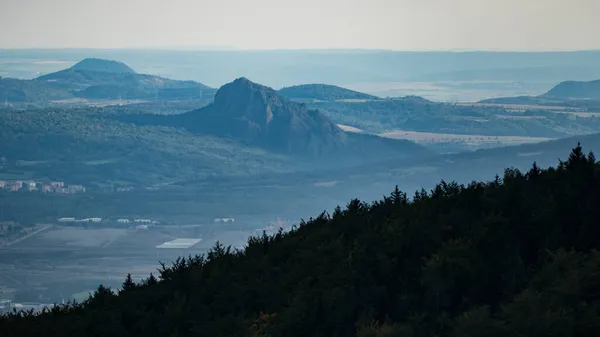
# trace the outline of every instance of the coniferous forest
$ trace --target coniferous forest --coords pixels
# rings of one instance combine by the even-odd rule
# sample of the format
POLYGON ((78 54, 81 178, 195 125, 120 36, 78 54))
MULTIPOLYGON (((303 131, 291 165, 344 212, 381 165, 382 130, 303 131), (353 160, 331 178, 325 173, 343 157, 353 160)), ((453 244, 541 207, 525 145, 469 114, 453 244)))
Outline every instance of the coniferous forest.
POLYGON ((101 286, 86 302, 61 305, 40 314, 14 313, 0 318, 0 336, 159 336, 164 337, 187 336, 312 336, 357 336, 362 337, 423 336, 598 336, 600 332, 600 224, 600 164, 578 145, 566 160, 554 168, 542 169, 534 165, 526 172, 510 169, 489 182, 473 182, 465 186, 443 181, 430 191, 419 191, 411 197, 397 189, 373 204, 352 199, 345 208, 302 222, 290 232, 250 238, 245 249, 238 251, 218 244, 204 256, 183 258, 136 284, 128 275, 118 293, 101 286))

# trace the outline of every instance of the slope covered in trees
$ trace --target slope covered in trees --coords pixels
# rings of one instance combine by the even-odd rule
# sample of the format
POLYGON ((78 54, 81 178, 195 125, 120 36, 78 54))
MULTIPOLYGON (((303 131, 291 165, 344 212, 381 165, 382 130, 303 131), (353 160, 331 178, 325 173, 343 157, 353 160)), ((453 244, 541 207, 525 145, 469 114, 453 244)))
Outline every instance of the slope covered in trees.
POLYGON ((35 178, 47 177, 52 179, 76 181, 86 185, 115 181, 149 185, 171 181, 203 179, 218 176, 254 175, 264 172, 287 172, 293 167, 299 167, 298 163, 292 163, 286 158, 271 154, 259 148, 244 145, 229 139, 191 133, 181 129, 153 126, 141 126, 115 121, 112 116, 121 112, 100 108, 41 109, 13 110, 0 108, 0 156, 12 163, 23 161, 34 163, 30 166, 16 167, 7 173, 21 174, 28 172, 35 178))
POLYGON ((0 98, 2 103, 9 102, 34 102, 65 99, 72 98, 72 94, 67 91, 56 88, 43 81, 29 80, 24 80, 12 78, 4 78, 0 77, 0 98))
POLYGON ((185 258, 161 269, 158 277, 152 276, 136 284, 128 276, 117 295, 102 286, 84 303, 59 306, 38 316, 22 313, 0 317, 0 329, 4 336, 131 336, 497 336, 597 336, 600 331, 600 272, 599 233, 600 167, 592 154, 585 155, 578 145, 567 161, 545 171, 534 165, 526 174, 509 168, 502 177, 489 182, 474 182, 466 186, 442 182, 430 192, 417 192, 412 200, 396 189, 391 195, 371 204, 352 199, 346 207, 304 222, 288 233, 250 238, 244 251, 235 251, 218 244, 204 256, 185 258))

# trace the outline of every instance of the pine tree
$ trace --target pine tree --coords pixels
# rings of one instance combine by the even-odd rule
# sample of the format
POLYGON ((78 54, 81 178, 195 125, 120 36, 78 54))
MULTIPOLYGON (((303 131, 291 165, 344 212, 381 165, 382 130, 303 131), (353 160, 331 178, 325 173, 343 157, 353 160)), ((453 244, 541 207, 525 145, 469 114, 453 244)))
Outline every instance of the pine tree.
POLYGON ((117 294, 102 285, 88 301, 35 315, 31 313, 10 313, 0 317, 0 335, 8 337, 49 335, 72 336, 287 336, 291 337, 368 336, 597 336, 600 329, 600 251, 597 203, 600 198, 600 166, 592 155, 575 150, 562 169, 540 169, 535 162, 525 175, 514 169, 507 169, 504 179, 463 185, 441 182, 431 195, 422 190, 415 193, 415 200, 398 207, 394 203, 405 203, 405 195, 397 188, 382 202, 369 205, 355 198, 344 211, 338 207, 331 218, 325 213, 300 225, 295 231, 253 237, 244 251, 233 251, 219 243, 204 257, 179 258, 171 265, 162 265, 158 277, 152 276, 136 285, 128 274, 122 289, 136 286, 135 291, 117 294))
POLYGON ((527 175, 529 178, 536 177, 540 175, 541 171, 537 165, 537 164, 538 163, 534 162, 531 169, 530 170, 527 174, 527 175))
POLYGON ((596 163, 596 159, 594 154, 591 150, 588 154, 587 159, 588 163, 593 164, 595 164, 596 163))
POLYGON ((396 185, 394 190, 391 195, 392 200, 394 205, 402 205, 407 204, 408 201, 407 198, 406 194, 399 190, 398 185, 396 185))
POLYGON ((339 218, 342 214, 342 211, 340 206, 336 206, 335 210, 334 208, 333 216, 332 214, 333 219, 339 218))
POLYGON ((565 166, 566 169, 576 169, 580 167, 587 162, 587 159, 585 155, 579 142, 578 141, 577 147, 574 148, 570 154, 565 166))
POLYGON ((137 285, 133 282, 132 277, 130 273, 128 273, 124 282, 122 286, 122 291, 127 291, 135 288, 136 286, 137 285))
POLYGON ((156 277, 151 273, 149 277, 146 281, 146 284, 149 285, 153 285, 158 283, 158 281, 156 277))

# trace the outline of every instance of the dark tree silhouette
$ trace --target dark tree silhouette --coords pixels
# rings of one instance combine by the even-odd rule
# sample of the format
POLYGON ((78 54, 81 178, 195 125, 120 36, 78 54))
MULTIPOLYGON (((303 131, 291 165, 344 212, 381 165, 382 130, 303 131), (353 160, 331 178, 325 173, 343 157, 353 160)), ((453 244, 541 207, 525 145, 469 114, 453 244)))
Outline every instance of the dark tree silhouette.
POLYGON ((598 336, 600 332, 600 206, 600 165, 578 145, 566 160, 555 168, 541 169, 535 163, 527 173, 508 168, 502 177, 486 183, 474 182, 466 186, 443 181, 430 192, 420 190, 411 201, 398 188, 380 201, 368 204, 358 200, 351 200, 344 211, 338 207, 331 216, 325 213, 300 224, 290 232, 251 237, 245 250, 235 250, 218 243, 204 256, 181 258, 169 266, 163 264, 158 278, 153 275, 135 284, 129 274, 118 294, 102 285, 87 301, 59 306, 39 314, 15 312, 0 317, 1 336, 262 336, 357 336, 361 337, 390 336, 598 336))

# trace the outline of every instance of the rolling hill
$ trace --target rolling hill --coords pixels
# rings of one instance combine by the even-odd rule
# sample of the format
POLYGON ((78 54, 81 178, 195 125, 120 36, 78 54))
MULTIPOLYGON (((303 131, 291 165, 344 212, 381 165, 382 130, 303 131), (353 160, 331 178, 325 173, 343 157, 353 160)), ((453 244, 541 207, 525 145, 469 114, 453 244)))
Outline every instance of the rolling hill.
POLYGON ((74 96, 67 91, 53 86, 43 81, 30 80, 26 80, 10 78, 4 78, 0 77, 0 99, 2 103, 7 102, 35 102, 57 100, 72 98, 74 96))
POLYGON ((96 59, 84 59, 70 68, 38 77, 36 80, 45 82, 54 87, 65 89, 69 91, 76 97, 91 99, 116 99, 120 98, 135 99, 195 99, 214 94, 214 89, 197 82, 173 80, 153 75, 138 74, 124 64, 116 61, 96 59))
POLYGON ((321 111, 337 123, 354 127, 372 133, 382 133, 397 130, 444 134, 500 136, 541 137, 556 138, 577 134, 591 133, 598 129, 599 122, 592 118, 585 118, 555 113, 538 109, 540 111, 515 112, 501 106, 487 106, 433 102, 420 97, 409 96, 405 97, 361 102, 320 102, 306 103, 310 108, 317 109, 321 111))
MULTIPOLYGON (((170 181, 189 180, 205 180, 215 176, 249 176, 261 173, 290 172, 295 170, 289 159, 256 147, 246 146, 229 139, 191 133, 185 130, 158 126, 140 126, 119 122, 112 117, 110 110, 93 108, 73 108, 65 109, 47 108, 49 109, 0 110, 0 157, 6 158, 11 165, 4 171, 0 172, 0 176, 62 179, 88 185, 101 185, 113 181, 149 186, 170 181), (25 165, 15 165, 19 162, 31 164, 25 165)), ((297 164, 299 170, 303 165, 297 164)))
POLYGON ((477 103, 509 104, 534 105, 550 105, 570 107, 597 109, 600 105, 600 80, 595 80, 591 81, 564 81, 556 85, 544 94, 536 96, 502 97, 482 100, 477 103))
POLYGON ((0 97, 4 100, 17 103, 24 102, 32 102, 41 103, 50 101, 74 98, 81 98, 92 100, 135 99, 152 100, 188 100, 213 97, 215 90, 199 82, 174 80, 153 75, 139 74, 123 63, 115 61, 89 58, 81 61, 67 69, 44 75, 32 80, 22 80, 7 78, 0 78, 0 97))
POLYGON ((92 71, 97 72, 120 73, 137 73, 131 68, 122 62, 111 60, 107 60, 96 58, 86 58, 69 68, 73 70, 92 71))
POLYGON ((321 100, 325 101, 346 100, 373 100, 378 99, 378 97, 333 85, 321 84, 303 84, 305 85, 300 85, 283 88, 277 91, 281 95, 291 99, 302 100, 321 100))
POLYGON ((557 85, 551 89, 546 93, 543 96, 551 98, 566 99, 600 99, 600 80, 595 80, 593 81, 568 81, 562 82, 557 85))

